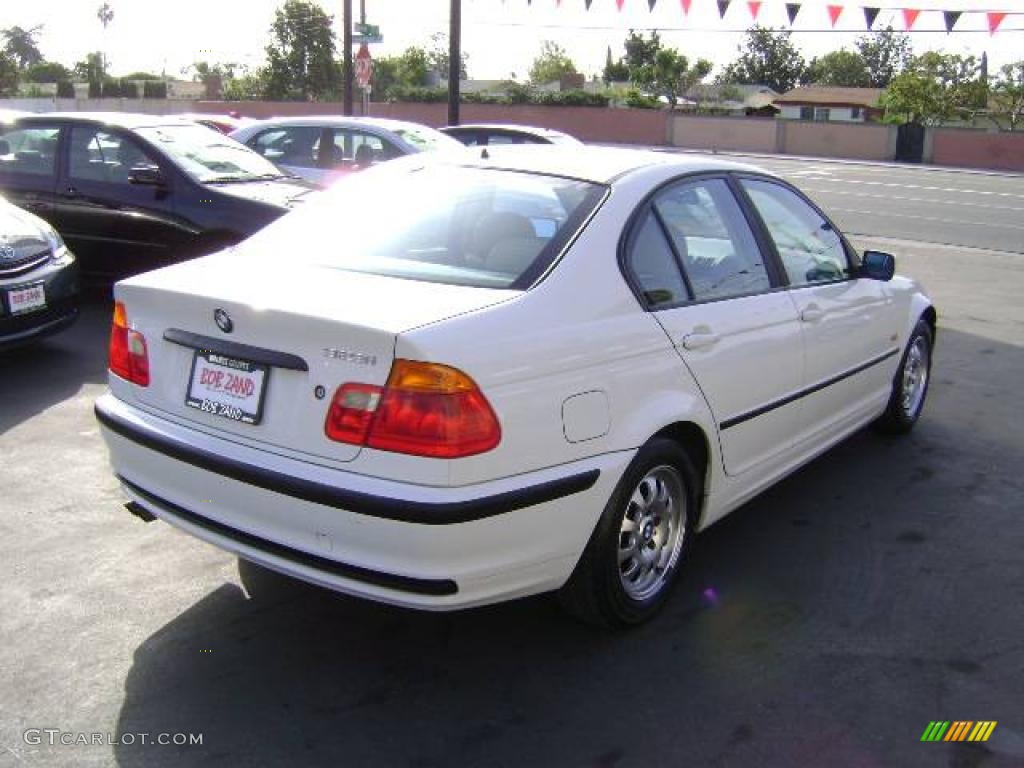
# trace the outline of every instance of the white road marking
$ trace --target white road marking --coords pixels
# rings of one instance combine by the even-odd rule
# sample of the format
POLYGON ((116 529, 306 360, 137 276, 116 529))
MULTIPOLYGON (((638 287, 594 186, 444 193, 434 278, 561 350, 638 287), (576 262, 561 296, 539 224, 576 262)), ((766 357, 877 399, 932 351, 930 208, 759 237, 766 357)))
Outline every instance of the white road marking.
POLYGON ((804 189, 809 192, 813 191, 815 194, 822 195, 833 194, 845 197, 856 197, 872 199, 882 199, 894 201, 916 202, 937 205, 954 205, 958 207, 968 207, 993 210, 1024 212, 1024 207, 994 205, 966 202, 959 200, 946 199, 944 200, 880 194, 874 194, 862 192, 838 192, 826 189, 820 189, 805 184, 804 189))
MULTIPOLYGON (((835 207, 831 207, 829 211, 875 216, 892 217, 934 222, 940 222, 948 224, 957 224, 969 226, 975 226, 979 223, 975 221, 967 221, 952 219, 945 217, 933 217, 908 214, 893 213, 888 211, 870 211, 835 207)), ((1024 230, 1024 226, 1020 225, 990 223, 985 226, 990 229, 1007 229, 1024 230)))
POLYGON ((899 183, 835 178, 831 178, 828 183, 835 183, 885 187, 891 188, 952 193, 960 195, 977 195, 1018 198, 1024 201, 1024 194, 1012 192, 1002 192, 987 190, 977 190, 899 183))

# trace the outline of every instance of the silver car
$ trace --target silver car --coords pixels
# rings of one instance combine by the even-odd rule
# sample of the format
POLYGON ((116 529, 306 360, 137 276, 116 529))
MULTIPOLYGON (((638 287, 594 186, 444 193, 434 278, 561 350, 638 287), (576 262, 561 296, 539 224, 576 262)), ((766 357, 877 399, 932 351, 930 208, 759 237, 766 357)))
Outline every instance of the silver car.
POLYGON ((417 123, 377 118, 320 116, 274 118, 256 122, 232 132, 231 137, 247 145, 283 170, 324 186, 346 175, 393 158, 425 151, 462 149, 462 144, 434 129, 417 123))

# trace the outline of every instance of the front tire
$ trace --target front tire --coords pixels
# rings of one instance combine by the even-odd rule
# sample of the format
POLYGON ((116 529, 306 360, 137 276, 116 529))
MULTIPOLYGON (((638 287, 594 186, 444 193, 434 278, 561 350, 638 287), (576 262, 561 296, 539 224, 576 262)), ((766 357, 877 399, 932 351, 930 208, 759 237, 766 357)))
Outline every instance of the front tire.
POLYGON ((665 604, 696 530, 699 490, 696 472, 686 451, 671 439, 655 438, 641 448, 618 483, 572 576, 560 593, 560 599, 570 613, 590 623, 614 627, 637 625, 650 619, 665 604))
POLYGON ((933 345, 933 333, 929 324, 922 319, 918 321, 911 335, 893 383, 891 396, 886 410, 875 424, 883 432, 891 434, 905 434, 912 430, 922 413, 930 381, 931 364, 933 345))

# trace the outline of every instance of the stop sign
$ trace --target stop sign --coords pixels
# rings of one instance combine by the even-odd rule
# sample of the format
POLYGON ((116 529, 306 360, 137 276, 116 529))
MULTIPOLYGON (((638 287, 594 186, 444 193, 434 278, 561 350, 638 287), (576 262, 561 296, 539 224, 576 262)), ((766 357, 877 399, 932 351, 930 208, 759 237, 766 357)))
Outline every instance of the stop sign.
POLYGON ((367 44, 362 43, 356 55, 354 63, 354 70, 356 79, 360 87, 364 89, 368 86, 373 73, 373 62, 367 44))

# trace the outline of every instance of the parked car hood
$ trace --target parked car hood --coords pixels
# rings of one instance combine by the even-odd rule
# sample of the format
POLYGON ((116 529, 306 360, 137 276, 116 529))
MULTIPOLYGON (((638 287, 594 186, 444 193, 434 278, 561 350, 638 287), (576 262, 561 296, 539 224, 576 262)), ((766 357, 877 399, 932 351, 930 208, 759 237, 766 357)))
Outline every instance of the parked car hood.
POLYGON ((208 186, 215 188, 218 192, 236 197, 255 201, 285 209, 291 209, 301 202, 305 196, 317 189, 314 185, 302 179, 282 178, 283 179, 244 182, 212 183, 208 186))
POLYGON ((16 249, 27 248, 48 248, 48 243, 44 235, 44 231, 48 230, 49 226, 36 216, 13 205, 0 198, 0 245, 12 246, 16 249))

